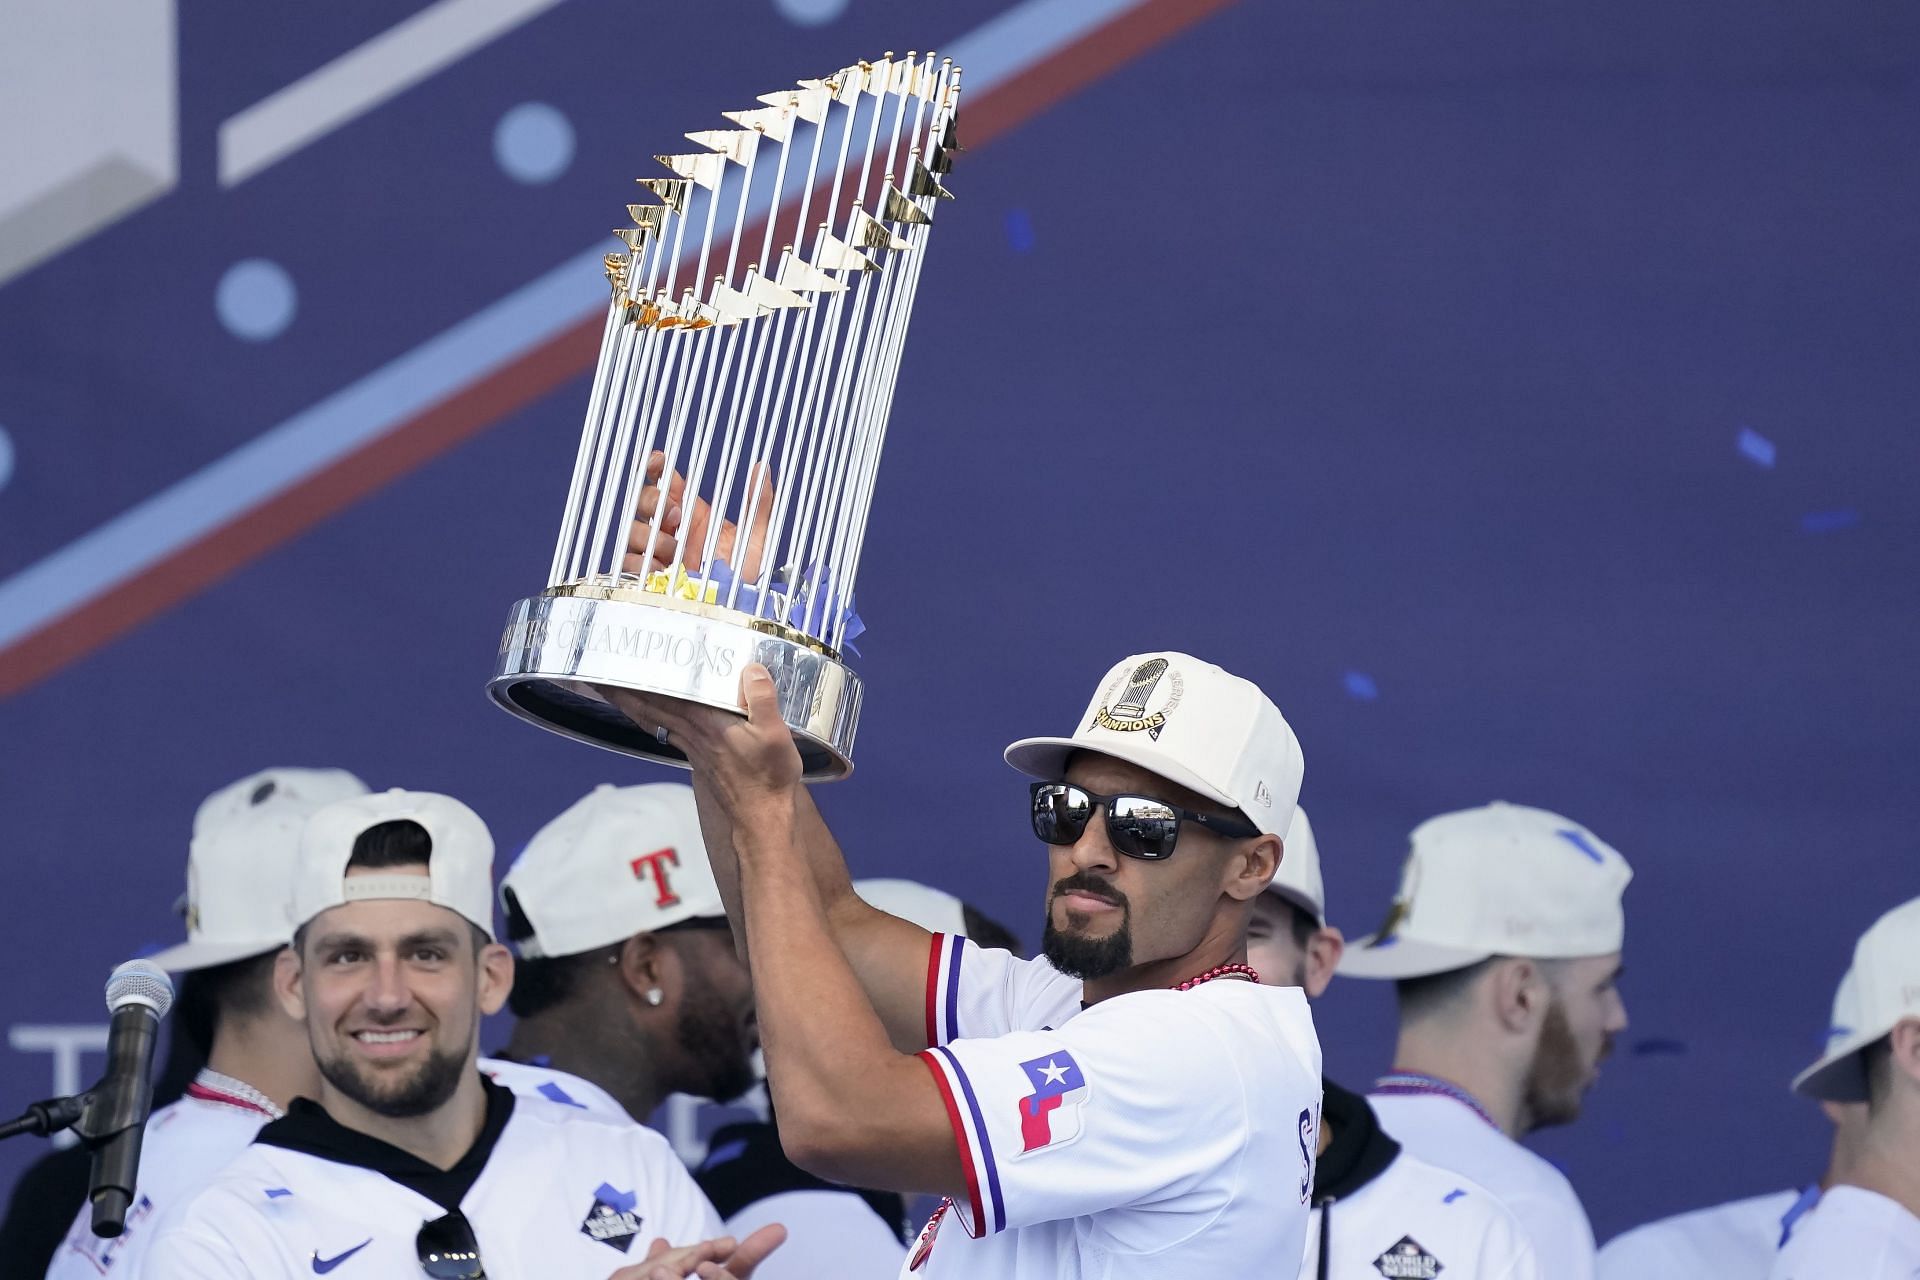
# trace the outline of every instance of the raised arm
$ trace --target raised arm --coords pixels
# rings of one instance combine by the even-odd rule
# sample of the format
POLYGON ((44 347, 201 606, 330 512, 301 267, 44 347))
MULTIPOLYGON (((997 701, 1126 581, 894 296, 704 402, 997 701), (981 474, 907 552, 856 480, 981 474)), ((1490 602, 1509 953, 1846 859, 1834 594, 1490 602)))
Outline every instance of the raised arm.
MULTIPOLYGON (((784 1146, 797 1165, 836 1181, 908 1191, 959 1192, 966 1181, 944 1099, 929 1067, 895 1044, 848 955, 858 949, 869 969, 891 974, 878 983, 904 1006, 902 972, 924 977, 930 940, 926 932, 869 908, 854 895, 840 853, 799 781, 800 760, 779 713, 773 682, 763 667, 749 666, 741 681, 749 717, 642 698, 634 711, 638 722, 666 728, 692 761, 704 795, 703 811, 718 820, 705 834, 737 935, 743 935, 754 984, 760 1030, 784 1146)), ((914 1005, 912 1049, 924 1048, 923 985, 914 1005)))

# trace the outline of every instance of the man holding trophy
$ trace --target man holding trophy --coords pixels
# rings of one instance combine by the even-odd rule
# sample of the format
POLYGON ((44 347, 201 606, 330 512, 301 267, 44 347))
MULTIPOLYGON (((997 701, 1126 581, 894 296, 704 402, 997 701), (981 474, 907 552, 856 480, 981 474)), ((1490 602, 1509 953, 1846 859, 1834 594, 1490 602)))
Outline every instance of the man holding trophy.
POLYGON ((766 671, 749 666, 742 682, 747 717, 642 695, 614 695, 640 725, 653 725, 692 760, 709 850, 755 980, 764 1050, 790 1157, 824 1178, 947 1195, 961 1230, 943 1230, 946 1205, 923 1232, 907 1264, 925 1275, 997 1277, 1227 1275, 1302 1254, 1317 1135, 1320 1053, 1301 992, 1259 985, 1244 957, 1251 906, 1275 873, 1301 777, 1301 754, 1279 711, 1251 684, 1183 654, 1131 657, 1109 672, 1072 737, 1026 739, 1008 748, 1009 762, 1034 775, 1032 827, 1051 848, 1044 959, 1028 962, 923 930, 868 907, 853 892, 843 858, 801 783, 801 764, 766 671), (1300 1194, 1275 1197, 1276 1176, 1300 1194))
POLYGON ((1247 920, 1280 863, 1304 768, 1296 740, 1275 705, 1253 684, 1180 652, 1128 657, 1107 675, 1071 737, 1025 739, 1006 759, 1032 776, 1031 827, 1050 852, 1044 960, 1028 962, 907 923, 864 904, 804 784, 846 775, 863 690, 840 654, 861 629, 852 601, 874 481, 930 230, 955 150, 959 68, 911 53, 853 65, 724 115, 738 128, 687 134, 704 153, 658 157, 674 177, 641 180, 660 203, 634 205, 606 270, 614 292, 546 589, 511 610, 488 692, 508 712, 610 750, 691 767, 706 843, 739 948, 751 967, 768 1074, 788 1156, 834 1182, 947 1196, 907 1257, 907 1274, 1020 1280, 1290 1273, 1302 1256, 1317 1142, 1321 1055, 1301 991, 1261 985, 1246 959, 1247 920))

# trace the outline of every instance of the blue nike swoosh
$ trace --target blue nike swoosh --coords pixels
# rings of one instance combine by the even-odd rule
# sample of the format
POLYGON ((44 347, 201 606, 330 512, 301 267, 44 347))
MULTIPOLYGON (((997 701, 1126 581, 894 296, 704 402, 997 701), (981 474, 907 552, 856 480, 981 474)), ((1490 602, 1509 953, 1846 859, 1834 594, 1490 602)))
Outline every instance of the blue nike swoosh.
POLYGON ((312 1269, 315 1274, 323 1275, 328 1273, 372 1242, 370 1238, 330 1259, 322 1259, 316 1250, 313 1255, 311 1262, 312 1269))

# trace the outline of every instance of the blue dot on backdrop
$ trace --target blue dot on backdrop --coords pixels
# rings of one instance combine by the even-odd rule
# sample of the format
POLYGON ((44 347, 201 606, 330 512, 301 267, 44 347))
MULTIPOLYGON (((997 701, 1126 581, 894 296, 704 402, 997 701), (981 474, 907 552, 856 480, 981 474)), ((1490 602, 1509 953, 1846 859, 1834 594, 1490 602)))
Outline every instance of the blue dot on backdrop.
POLYGON ((4 490, 12 479, 15 463, 15 450, 11 436, 4 426, 0 426, 0 490, 4 490))
POLYGON ((290 325, 297 311, 297 291, 290 275, 278 264, 268 259, 245 259, 232 265, 222 276, 216 292, 216 311, 221 322, 232 335, 250 341, 266 341, 278 336, 290 325))
POLYGON ((575 151, 575 133, 568 116, 547 103, 529 102, 515 106, 503 114, 495 129, 493 144, 496 161, 508 176, 519 182, 534 185, 549 183, 561 176, 572 162, 575 151))
POLYGON ((794 24, 804 26, 819 26, 833 21, 841 16, 848 7, 849 0, 774 0, 774 7, 781 16, 794 24))

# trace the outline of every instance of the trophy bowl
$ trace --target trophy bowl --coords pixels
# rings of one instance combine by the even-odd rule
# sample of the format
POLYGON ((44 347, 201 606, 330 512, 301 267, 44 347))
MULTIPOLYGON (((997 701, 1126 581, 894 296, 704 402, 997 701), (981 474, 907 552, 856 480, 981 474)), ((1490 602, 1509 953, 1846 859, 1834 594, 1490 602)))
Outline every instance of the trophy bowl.
POLYGON ((761 108, 722 113, 735 127, 687 134, 703 151, 656 157, 673 176, 638 180, 656 201, 627 206, 633 224, 614 233, 626 248, 604 260, 613 293, 546 589, 512 606, 488 691, 501 708, 545 728, 613 751, 684 766, 685 755, 618 710, 607 691, 635 691, 737 712, 740 671, 751 662, 768 667, 809 781, 849 774, 863 686, 842 658, 862 629, 853 598, 874 485, 935 206, 952 196, 941 183, 955 153, 959 68, 912 53, 854 65, 759 98, 761 108))

